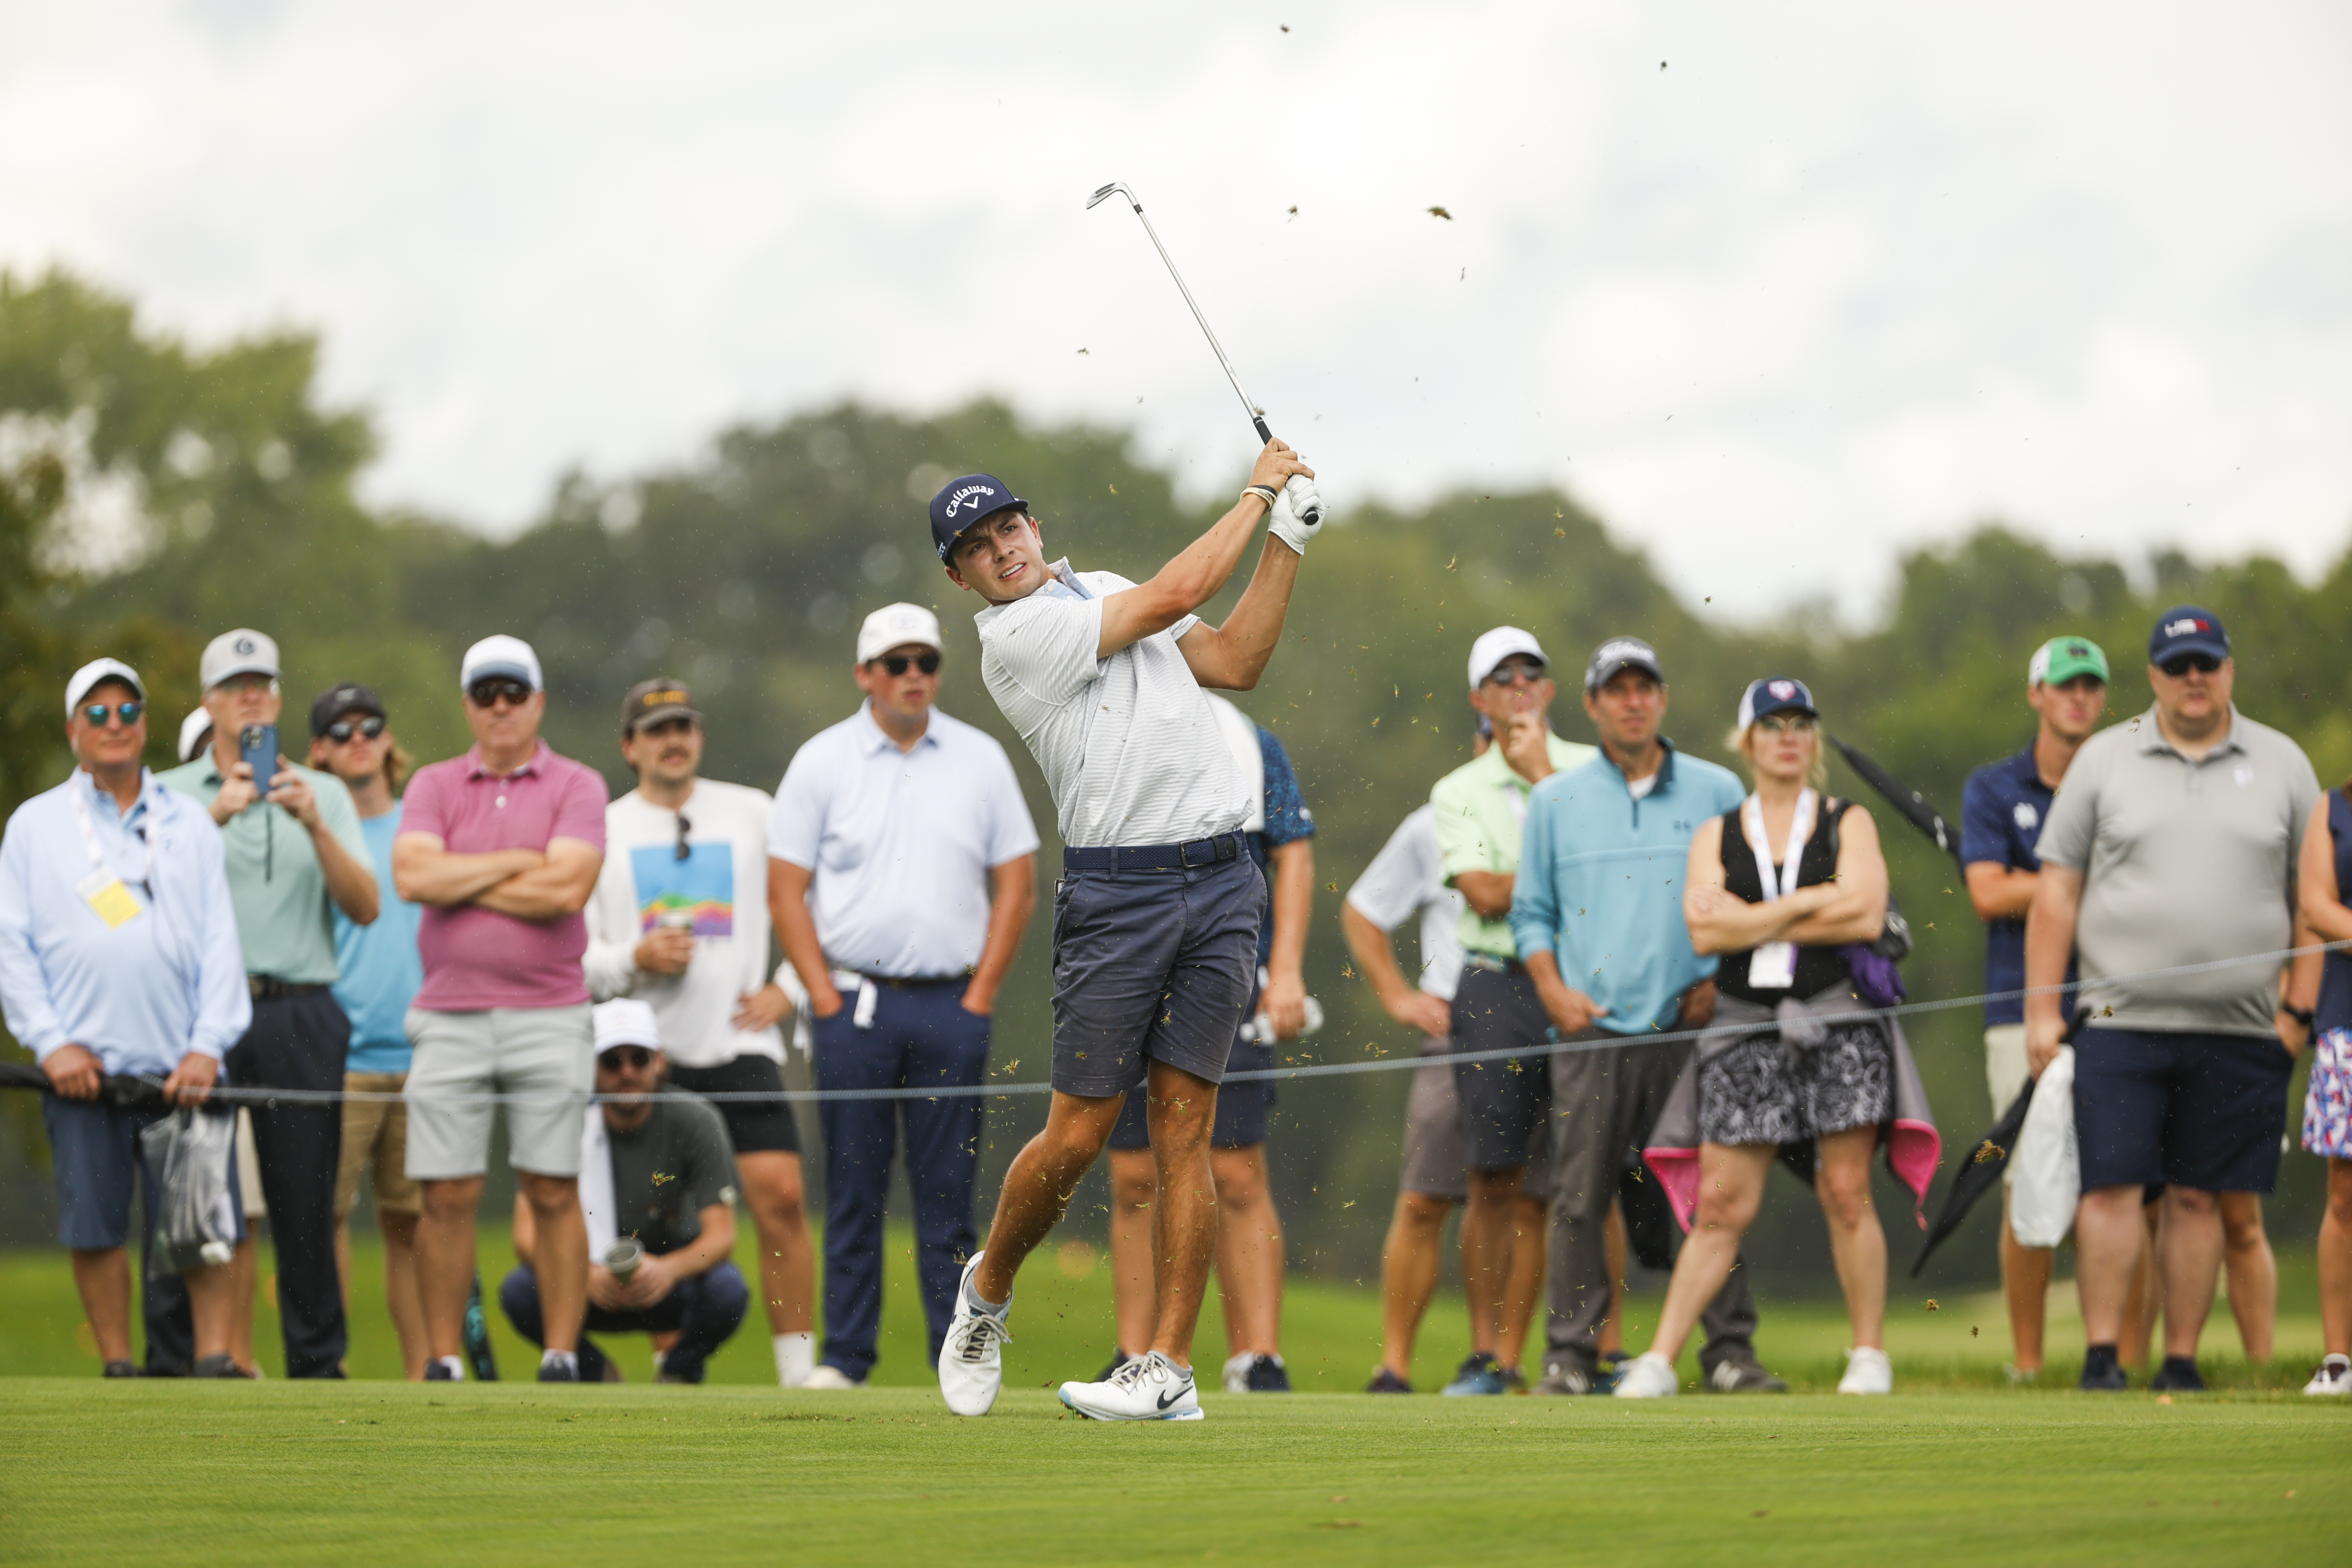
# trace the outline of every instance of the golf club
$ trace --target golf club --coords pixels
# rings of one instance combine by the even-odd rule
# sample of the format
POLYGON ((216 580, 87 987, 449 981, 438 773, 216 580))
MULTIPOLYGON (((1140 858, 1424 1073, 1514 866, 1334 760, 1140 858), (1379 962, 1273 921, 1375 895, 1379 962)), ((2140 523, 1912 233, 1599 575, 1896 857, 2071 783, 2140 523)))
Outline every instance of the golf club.
MULTIPOLYGON (((1261 440, 1268 443, 1274 438, 1263 414, 1242 387, 1233 365, 1131 189, 1121 182, 1111 182, 1096 190, 1087 203, 1087 211, 1115 193, 1125 197, 1144 227, 1215 353, 1236 395, 1240 398, 1261 440)), ((1300 513, 1301 520, 1311 527, 1319 521, 1322 510, 1318 502, 1300 513)), ((1295 475, 1291 484, 1299 482, 1295 475)))

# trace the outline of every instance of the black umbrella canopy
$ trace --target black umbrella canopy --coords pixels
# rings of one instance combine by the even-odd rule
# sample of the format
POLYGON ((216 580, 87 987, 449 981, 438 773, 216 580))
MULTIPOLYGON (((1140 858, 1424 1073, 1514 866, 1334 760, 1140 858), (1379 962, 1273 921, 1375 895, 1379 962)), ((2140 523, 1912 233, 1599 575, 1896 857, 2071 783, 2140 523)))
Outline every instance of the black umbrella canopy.
POLYGON ((1853 770, 1877 791, 1904 816, 1960 865, 1959 832, 1919 793, 1902 783, 1858 748, 1832 735, 1828 739, 1853 770))
POLYGON ((1958 1229, 1970 1208, 1984 1194, 1998 1186, 2015 1146, 2033 1094, 2035 1081, 2029 1079, 2023 1091, 1974 1147, 1968 1163, 1963 1166, 1948 1189, 1943 1204, 1909 1272, 1916 1279, 1938 1245, 1958 1229))

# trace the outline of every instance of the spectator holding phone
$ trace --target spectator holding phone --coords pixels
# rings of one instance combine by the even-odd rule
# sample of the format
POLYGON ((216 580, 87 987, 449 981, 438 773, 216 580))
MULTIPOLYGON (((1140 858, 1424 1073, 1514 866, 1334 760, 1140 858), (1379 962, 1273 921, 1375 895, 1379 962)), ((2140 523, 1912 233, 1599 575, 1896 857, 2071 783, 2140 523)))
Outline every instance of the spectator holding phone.
MULTIPOLYGON (((212 748, 193 761, 160 775, 160 781, 205 805, 221 831, 227 877, 252 1003, 252 1024, 226 1058, 228 1078, 242 1088, 341 1091, 352 1026, 330 989, 340 977, 333 916, 364 927, 377 918, 380 892, 351 793, 334 775, 294 764, 283 754, 277 731, 282 704, 278 648, 268 635, 242 627, 214 637, 201 658, 204 705, 215 721, 212 748)), ((341 1377, 347 1337, 334 1247, 333 1197, 340 1159, 341 1111, 338 1103, 274 1101, 250 1107, 262 1184, 274 1239, 287 1374, 295 1377, 341 1377)), ((252 1279, 249 1237, 237 1265, 252 1279)))

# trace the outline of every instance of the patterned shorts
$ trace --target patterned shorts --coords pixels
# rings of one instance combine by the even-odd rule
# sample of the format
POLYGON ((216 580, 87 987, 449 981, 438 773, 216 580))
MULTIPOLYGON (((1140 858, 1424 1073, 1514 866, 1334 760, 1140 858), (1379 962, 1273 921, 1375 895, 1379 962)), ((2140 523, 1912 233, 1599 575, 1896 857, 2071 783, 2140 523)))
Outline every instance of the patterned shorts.
POLYGON ((2315 1044, 2304 1114, 2302 1146, 2308 1152, 2336 1159, 2352 1159, 2352 1029, 2336 1028, 2321 1034, 2315 1044))
POLYGON ((1825 1042, 1811 1049, 1785 1051, 1778 1033, 1760 1033, 1742 1039, 1700 1067, 1700 1134, 1706 1142, 1727 1145, 1783 1144, 1885 1121, 1892 1115, 1891 1052, 1884 1031, 1874 1024, 1832 1024, 1825 1042))

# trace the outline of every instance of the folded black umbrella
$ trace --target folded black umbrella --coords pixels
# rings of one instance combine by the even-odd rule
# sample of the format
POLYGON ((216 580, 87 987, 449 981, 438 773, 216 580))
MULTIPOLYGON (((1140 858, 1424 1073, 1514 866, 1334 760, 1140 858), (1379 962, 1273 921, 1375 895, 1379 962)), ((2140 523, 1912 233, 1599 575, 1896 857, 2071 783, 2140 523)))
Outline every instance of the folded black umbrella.
MULTIPOLYGON (((103 1077, 100 1099, 104 1103, 121 1109, 157 1109, 164 1106, 160 1081, 137 1076, 108 1074, 103 1077)), ((36 1064, 21 1062, 0 1062, 0 1089, 16 1088, 48 1092, 52 1087, 47 1074, 36 1064)))
MULTIPOLYGON (((1909 1272, 1916 1279, 1937 1247, 1958 1228, 1973 1205, 1987 1192, 1997 1186, 2015 1149, 2038 1080, 2029 1078, 2018 1098, 1975 1145, 1969 1162, 1957 1175, 1909 1272)), ((2076 1013, 2063 1038, 2070 1043, 2089 1016, 2086 1010, 2076 1013)))
POLYGON ((1859 749, 1832 735, 1828 739, 1853 770, 1904 816, 1960 865, 1959 834, 1927 799, 1923 794, 1902 783, 1859 749))

